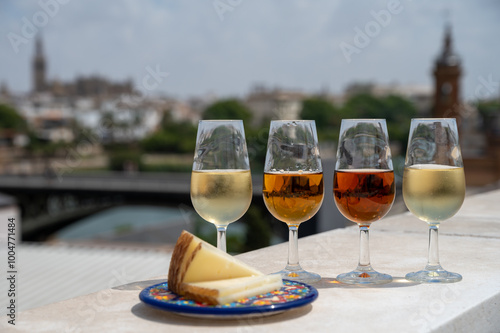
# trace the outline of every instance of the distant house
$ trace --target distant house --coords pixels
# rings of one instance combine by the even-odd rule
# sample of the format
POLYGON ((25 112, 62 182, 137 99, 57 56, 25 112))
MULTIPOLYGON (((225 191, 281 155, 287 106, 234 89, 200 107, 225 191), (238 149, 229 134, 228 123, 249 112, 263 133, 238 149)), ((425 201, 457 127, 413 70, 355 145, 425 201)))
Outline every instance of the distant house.
POLYGON ((280 119, 285 120, 300 119, 299 115, 302 108, 302 101, 306 96, 305 94, 299 91, 293 90, 277 89, 279 88, 269 90, 261 86, 258 86, 253 89, 247 97, 245 103, 250 110, 252 111, 254 124, 259 124, 266 119, 280 119))

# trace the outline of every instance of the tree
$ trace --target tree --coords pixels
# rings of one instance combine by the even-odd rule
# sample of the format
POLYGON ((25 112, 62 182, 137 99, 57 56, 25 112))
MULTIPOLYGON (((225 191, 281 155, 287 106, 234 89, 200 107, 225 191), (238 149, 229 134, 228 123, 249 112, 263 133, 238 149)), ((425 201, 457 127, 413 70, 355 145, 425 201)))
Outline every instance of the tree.
POLYGON ((145 151, 149 152, 172 153, 192 153, 195 148, 197 128, 188 121, 178 122, 174 121, 170 111, 166 111, 162 119, 160 126, 161 126, 160 130, 142 140, 141 145, 145 151))
POLYGON ((327 127, 336 112, 335 107, 329 102, 323 99, 317 98, 311 98, 305 99, 302 103, 302 109, 300 113, 301 119, 312 119, 316 121, 316 128, 321 129, 327 127))
POLYGON ((486 119, 492 115, 496 113, 500 113, 500 101, 499 101, 495 99, 493 100, 481 101, 477 103, 476 104, 477 109, 484 119, 486 119))
POLYGON ((29 128, 24 118, 13 108, 4 104, 0 104, 0 129, 9 129, 25 133, 28 137, 28 143, 25 147, 28 153, 39 152, 46 157, 53 156, 61 148, 65 146, 65 143, 61 142, 48 142, 39 139, 33 130, 29 128))
POLYGON ((359 94, 353 96, 349 98, 342 108, 342 116, 345 118, 385 118, 385 111, 384 106, 382 100, 376 97, 369 94, 359 94))
POLYGON ((227 99, 218 101, 209 106, 203 113, 202 118, 205 119, 239 119, 243 120, 246 140, 249 156, 251 168, 253 172, 262 172, 265 158, 267 139, 267 130, 264 132, 262 127, 258 128, 251 128, 251 121, 253 116, 250 110, 238 100, 234 99, 227 99))
POLYGON ((400 142, 403 149, 406 148, 411 119, 417 117, 417 112, 415 106, 408 100, 400 96, 390 95, 383 98, 382 101, 385 112, 384 116, 388 124, 389 138, 394 141, 400 142))
POLYGON ((484 129, 489 136, 499 129, 496 128, 496 121, 497 117, 500 117, 500 101, 495 99, 493 100, 487 100, 479 101, 476 105, 479 112, 483 119, 484 129))
POLYGON ((243 120, 244 124, 249 124, 252 118, 252 114, 249 109, 236 99, 227 99, 218 101, 208 107, 203 113, 202 118, 205 119, 239 119, 243 120))
POLYGON ((302 109, 300 113, 301 119, 306 119, 315 120, 319 140, 323 140, 336 141, 338 138, 339 130, 342 117, 339 110, 330 102, 320 97, 306 98, 302 103, 302 109))
POLYGON ((0 128, 5 129, 11 129, 19 131, 24 131, 28 128, 26 122, 22 116, 13 108, 9 106, 4 104, 0 104, 0 128))
POLYGON ((403 97, 394 95, 379 97, 367 94, 359 94, 351 97, 344 105, 341 111, 343 118, 379 118, 386 119, 389 135, 391 141, 400 143, 401 147, 406 147, 411 118, 415 117, 417 113, 413 104, 403 97))

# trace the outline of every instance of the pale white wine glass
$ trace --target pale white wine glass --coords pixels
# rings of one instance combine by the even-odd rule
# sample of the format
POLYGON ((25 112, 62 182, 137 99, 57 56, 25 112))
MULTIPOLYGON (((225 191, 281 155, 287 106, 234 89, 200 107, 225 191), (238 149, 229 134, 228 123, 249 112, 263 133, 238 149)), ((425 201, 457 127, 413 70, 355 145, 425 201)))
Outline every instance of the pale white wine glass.
POLYGON ((243 124, 243 120, 200 120, 198 127, 197 138, 191 180, 191 201, 197 213, 204 219, 217 227, 217 247, 226 252, 226 229, 229 224, 241 218, 249 208, 252 198, 252 182, 243 124))
POLYGON ((287 121, 272 121, 270 127, 264 172, 263 191, 263 196, 266 207, 275 218, 287 224, 289 229, 288 260, 287 267, 278 273, 285 279, 309 283, 317 282, 321 279, 320 275, 306 271, 299 265, 298 246, 298 229, 300 224, 309 220, 317 213, 321 206, 324 196, 323 173, 318 144, 315 122, 310 120, 291 120, 287 121))
POLYGON ((445 283, 458 282, 463 278, 460 274, 446 271, 440 266, 438 248, 438 230, 440 223, 454 216, 461 207, 465 197, 465 178, 456 122, 454 118, 430 118, 426 119, 412 119, 411 124, 403 180, 403 195, 405 203, 410 212, 420 219, 428 223, 429 229, 428 262, 423 270, 406 274, 405 278, 411 281, 423 283, 445 283))

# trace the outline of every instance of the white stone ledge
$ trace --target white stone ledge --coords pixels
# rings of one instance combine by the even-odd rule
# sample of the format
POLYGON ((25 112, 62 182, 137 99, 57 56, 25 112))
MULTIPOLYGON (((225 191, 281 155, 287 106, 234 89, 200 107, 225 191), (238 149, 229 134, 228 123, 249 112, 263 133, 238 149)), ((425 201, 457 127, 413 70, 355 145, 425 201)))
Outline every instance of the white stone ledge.
MULTIPOLYGON (((423 268, 426 262, 427 250, 427 225, 408 214, 397 215, 372 224, 370 237, 371 261, 375 269, 393 275, 395 282, 377 287, 356 287, 335 283, 334 278, 339 274, 353 269, 357 265, 358 251, 358 233, 356 228, 339 229, 300 239, 299 250, 303 268, 322 274, 323 280, 316 285, 321 295, 312 305, 274 316, 250 320, 223 321, 187 318, 149 308, 138 300, 138 291, 156 281, 145 281, 76 298, 19 313, 16 328, 6 325, 6 318, 1 324, 2 332, 188 332, 316 332, 326 331, 353 332, 498 332, 500 328, 500 212, 500 190, 467 198, 461 211, 452 219, 442 224, 440 231, 440 255, 442 266, 463 275, 463 281, 454 284, 436 285, 410 283, 403 278, 406 273, 423 268)), ((280 270, 285 265, 288 245, 284 243, 239 255, 241 259, 268 273, 280 270)))

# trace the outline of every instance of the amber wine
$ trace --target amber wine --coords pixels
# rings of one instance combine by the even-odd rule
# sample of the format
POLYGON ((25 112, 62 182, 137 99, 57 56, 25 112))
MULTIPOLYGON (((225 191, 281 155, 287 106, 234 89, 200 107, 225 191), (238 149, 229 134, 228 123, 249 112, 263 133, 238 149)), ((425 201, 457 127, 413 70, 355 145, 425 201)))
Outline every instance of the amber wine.
POLYGON ((320 207, 324 197, 323 180, 323 173, 279 172, 281 173, 264 173, 263 194, 265 204, 271 214, 277 219, 290 225, 297 225, 308 220, 316 214, 320 207))
POLYGON ((452 217, 460 208, 464 200, 465 194, 465 182, 464 169, 461 167, 454 167, 445 165, 425 164, 419 164, 405 168, 403 179, 403 196, 406 205, 411 212, 420 219, 430 223, 435 224, 452 217))
POLYGON ((205 171, 193 171, 191 178, 191 197, 192 203, 196 211, 203 219, 216 225, 226 225, 237 220, 245 214, 251 202, 252 196, 252 187, 251 174, 249 170, 209 170, 205 171))
POLYGON ((394 174, 393 170, 369 169, 351 169, 349 170, 336 170, 334 174, 334 184, 333 188, 335 202, 340 212, 348 219, 360 225, 369 225, 373 222, 379 220, 387 214, 391 208, 395 198, 395 187, 394 174))

